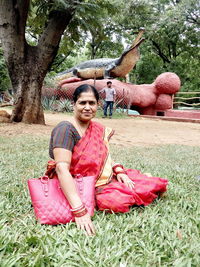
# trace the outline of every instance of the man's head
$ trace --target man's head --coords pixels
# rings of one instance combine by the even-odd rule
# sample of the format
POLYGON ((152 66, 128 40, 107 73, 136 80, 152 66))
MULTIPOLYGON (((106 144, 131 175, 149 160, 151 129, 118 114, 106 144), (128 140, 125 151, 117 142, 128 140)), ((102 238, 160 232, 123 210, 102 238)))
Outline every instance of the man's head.
POLYGON ((111 88, 112 84, 112 82, 110 81, 107 82, 107 87, 111 88))

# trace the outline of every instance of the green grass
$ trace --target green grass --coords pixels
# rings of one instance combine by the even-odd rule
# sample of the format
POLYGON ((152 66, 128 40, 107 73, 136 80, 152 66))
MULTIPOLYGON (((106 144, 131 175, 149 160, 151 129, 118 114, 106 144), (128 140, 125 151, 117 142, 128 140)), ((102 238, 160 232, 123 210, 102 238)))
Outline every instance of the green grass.
MULTIPOLYGON (((112 118, 115 119, 122 119, 129 118, 129 117, 126 113, 120 112, 118 112, 114 111, 113 114, 112 118)), ((94 117, 98 118, 102 118, 103 116, 103 110, 97 110, 96 116, 94 117)), ((60 114, 65 114, 69 116, 72 116, 72 112, 60 112, 60 114)), ((44 113, 50 114, 53 112, 50 110, 45 110, 44 113)), ((108 118, 109 120, 109 115, 108 118)), ((58 112, 57 114, 59 114, 58 112)))
MULTIPOLYGON (((115 119, 121 119, 128 118, 128 115, 124 112, 125 113, 121 112, 113 111, 113 113, 112 118, 115 119)), ((96 118, 102 118, 103 116, 103 109, 101 109, 97 111, 96 118)), ((108 119, 109 117, 109 111, 108 113, 108 119)))
POLYGON ((17 138, 0 137, 1 150, 0 157, 0 211, 0 267, 23 266, 60 266, 64 267, 79 266, 110 266, 114 267, 131 266, 175 266, 179 267, 200 266, 200 196, 199 192, 200 184, 196 178, 200 173, 200 148, 174 145, 160 146, 148 148, 135 147, 130 149, 111 146, 111 151, 114 159, 128 167, 136 168, 155 176, 168 177, 170 182, 167 197, 163 198, 144 208, 133 208, 129 214, 105 214, 101 212, 97 212, 93 219, 98 234, 93 237, 87 237, 81 232, 77 230, 74 223, 61 226, 43 226, 36 223, 34 217, 27 188, 27 178, 38 177, 43 174, 48 158, 48 137, 40 137, 22 136, 17 138))

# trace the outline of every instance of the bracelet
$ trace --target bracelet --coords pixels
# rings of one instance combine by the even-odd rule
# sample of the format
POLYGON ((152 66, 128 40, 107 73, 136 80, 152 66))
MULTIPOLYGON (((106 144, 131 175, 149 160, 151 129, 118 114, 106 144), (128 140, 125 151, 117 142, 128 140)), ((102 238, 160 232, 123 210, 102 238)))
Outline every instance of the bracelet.
POLYGON ((77 214, 83 211, 84 209, 85 211, 85 207, 82 207, 82 208, 76 211, 72 211, 73 214, 77 214))
POLYGON ((120 169, 121 167, 123 171, 124 169, 124 168, 122 164, 117 163, 115 164, 114 164, 112 168, 114 170, 112 171, 116 173, 116 168, 120 167, 120 169))
POLYGON ((121 171, 115 172, 115 175, 121 174, 125 174, 127 173, 123 170, 121 171))
POLYGON ((112 167, 112 168, 119 167, 123 168, 123 165, 119 163, 115 163, 112 167))
POLYGON ((125 172, 123 165, 118 163, 117 163, 115 164, 114 164, 112 168, 113 170, 114 175, 122 174, 126 174, 126 170, 125 172), (117 169, 119 167, 123 170, 116 171, 116 167, 117 169))
POLYGON ((81 205, 75 208, 69 210, 73 212, 76 211, 77 211, 83 208, 84 208, 84 204, 81 204, 81 205))
POLYGON ((85 215, 86 213, 87 215, 87 211, 88 212, 86 208, 85 208, 81 211, 74 213, 73 211, 72 214, 74 217, 81 217, 85 215))

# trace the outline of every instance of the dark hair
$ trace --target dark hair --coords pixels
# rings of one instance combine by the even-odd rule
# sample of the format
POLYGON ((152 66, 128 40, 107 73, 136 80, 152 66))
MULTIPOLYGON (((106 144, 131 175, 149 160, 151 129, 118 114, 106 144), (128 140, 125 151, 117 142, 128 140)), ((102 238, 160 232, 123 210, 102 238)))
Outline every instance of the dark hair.
POLYGON ((110 82, 109 80, 107 83, 108 86, 108 84, 112 84, 111 80, 110 82))
POLYGON ((73 94, 73 100, 75 104, 76 102, 80 96, 81 93, 86 92, 92 91, 98 103, 99 98, 99 94, 95 87, 88 84, 83 84, 76 88, 73 94))

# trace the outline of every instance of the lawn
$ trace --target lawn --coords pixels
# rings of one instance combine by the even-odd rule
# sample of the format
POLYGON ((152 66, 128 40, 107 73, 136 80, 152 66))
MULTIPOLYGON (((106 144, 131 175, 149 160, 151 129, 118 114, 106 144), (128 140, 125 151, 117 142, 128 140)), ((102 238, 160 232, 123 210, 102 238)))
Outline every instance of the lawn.
POLYGON ((148 207, 132 208, 131 212, 126 214, 105 214, 97 211, 93 219, 97 232, 96 236, 88 237, 77 230, 74 223, 61 226, 47 226, 36 224, 27 188, 27 178, 38 177, 43 174, 48 157, 48 137, 19 136, 15 138, 0 137, 0 187, 1 191, 0 240, 0 267, 23 266, 57 266, 61 267, 80 266, 117 267, 142 266, 175 266, 179 267, 200 266, 200 196, 199 192, 200 182, 196 177, 200 174, 200 147, 194 147, 173 145, 148 147, 121 148, 117 146, 111 146, 111 151, 114 159, 127 167, 131 167, 150 173, 155 176, 168 177, 170 182, 167 196, 156 201, 148 207))

